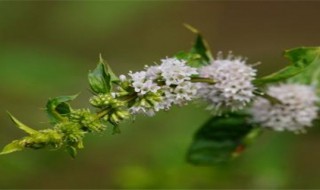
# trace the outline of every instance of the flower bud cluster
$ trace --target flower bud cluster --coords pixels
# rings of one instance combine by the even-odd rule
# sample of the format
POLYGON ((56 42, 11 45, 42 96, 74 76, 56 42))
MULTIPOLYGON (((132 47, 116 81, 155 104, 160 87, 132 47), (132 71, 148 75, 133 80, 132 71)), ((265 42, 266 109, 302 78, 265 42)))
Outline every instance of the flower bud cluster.
POLYGON ((126 102, 115 98, 113 95, 109 94, 98 94, 100 95, 93 96, 90 100, 91 105, 96 106, 94 107, 102 108, 108 112, 102 117, 103 122, 104 121, 109 121, 114 124, 118 124, 122 121, 130 118, 130 114, 127 108, 127 106, 126 102))
POLYGON ((223 109, 234 111, 242 109, 251 101, 254 96, 253 92, 255 88, 252 83, 255 78, 256 74, 256 70, 250 66, 246 64, 246 60, 239 57, 234 57, 230 52, 226 59, 223 57, 222 53, 219 53, 216 59, 209 65, 200 68, 199 71, 200 77, 209 78, 213 79, 215 83, 213 84, 201 83, 198 91, 198 95, 209 103, 207 108, 219 113, 223 109))
POLYGON ((83 139, 85 135, 86 131, 82 130, 82 126, 80 124, 72 122, 64 122, 56 125, 55 128, 56 130, 61 132, 62 135, 63 133, 63 141, 67 144, 65 145, 70 146, 78 148, 83 148, 83 139))
POLYGON ((85 131, 94 132, 98 132, 103 131, 105 130, 105 126, 98 120, 96 114, 91 113, 89 109, 80 109, 76 110, 73 110, 70 114, 70 121, 80 124, 81 128, 85 131))
POLYGON ((313 122, 317 117, 317 113, 319 110, 317 103, 319 100, 317 96, 314 88, 310 86, 297 84, 280 84, 282 85, 271 86, 268 88, 267 93, 272 96, 278 99, 281 103, 275 104, 270 103, 268 100, 262 98, 258 98, 255 100, 251 109, 251 113, 253 118, 253 121, 262 125, 263 127, 270 128, 277 131, 285 131, 283 130, 291 131, 297 133, 305 132, 305 127, 311 127, 313 122))

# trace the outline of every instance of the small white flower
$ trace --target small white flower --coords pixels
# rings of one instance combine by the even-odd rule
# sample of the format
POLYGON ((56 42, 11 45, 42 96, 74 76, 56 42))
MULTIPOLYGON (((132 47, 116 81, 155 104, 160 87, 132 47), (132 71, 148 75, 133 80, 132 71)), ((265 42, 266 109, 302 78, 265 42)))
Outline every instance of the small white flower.
POLYGON ((233 111, 237 110, 242 109, 251 101, 254 96, 253 92, 255 88, 252 83, 252 80, 254 80, 256 75, 256 70, 250 66, 246 64, 245 60, 240 57, 234 57, 230 52, 226 59, 219 52, 217 59, 213 60, 211 64, 203 67, 199 69, 200 77, 210 78, 214 80, 215 84, 209 84, 203 83, 199 84, 200 87, 198 91, 199 97, 207 101, 209 105, 208 108, 213 110, 219 113, 219 109, 229 109, 233 111))
POLYGON ((136 92, 140 94, 138 95, 143 95, 149 92, 153 92, 153 93, 157 92, 160 88, 157 84, 150 79, 147 78, 146 73, 145 71, 139 71, 141 72, 136 72, 134 73, 130 72, 129 75, 132 79, 132 86, 134 87, 135 91, 136 92))
POLYGON ((133 106, 130 110, 132 114, 144 113, 148 115, 153 115, 155 111, 163 110, 167 110, 174 104, 180 105, 184 105, 196 97, 198 86, 197 84, 190 82, 191 76, 198 74, 197 69, 186 65, 186 61, 173 58, 167 58, 161 60, 161 64, 152 66, 145 66, 145 71, 136 72, 134 73, 130 72, 129 75, 131 77, 132 85, 133 87, 140 97, 138 102, 143 99, 150 95, 155 94, 161 94, 160 100, 156 101, 151 104, 138 104, 133 106))
POLYGON ((186 61, 177 59, 175 58, 169 58, 165 59, 162 59, 161 62, 162 62, 159 68, 161 71, 161 75, 165 81, 166 85, 170 86, 171 84, 177 85, 187 80, 190 80, 190 77, 193 75, 198 74, 197 69, 186 65, 186 61))
POLYGON ((305 132, 305 127, 312 127, 312 121, 317 118, 317 114, 318 108, 316 104, 319 100, 313 87, 304 85, 294 84, 282 84, 277 86, 270 86, 267 91, 268 94, 280 100, 282 104, 271 104, 268 100, 261 98, 257 98, 252 106, 251 111, 253 122, 261 124, 264 127, 271 128, 277 131, 282 131, 286 130, 291 131, 296 133, 305 132))
POLYGON ((119 78, 121 82, 123 82, 127 80, 126 76, 124 75, 120 75, 119 78))

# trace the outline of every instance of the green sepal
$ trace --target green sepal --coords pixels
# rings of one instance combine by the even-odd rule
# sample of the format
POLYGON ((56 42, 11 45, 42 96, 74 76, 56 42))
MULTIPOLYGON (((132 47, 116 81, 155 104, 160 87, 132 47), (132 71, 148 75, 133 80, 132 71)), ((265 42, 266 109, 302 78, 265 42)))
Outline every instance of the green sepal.
POLYGON ((71 108, 69 104, 67 103, 75 99, 78 95, 77 93, 77 95, 65 96, 60 96, 55 98, 49 99, 46 105, 46 111, 51 122, 54 124, 59 122, 66 121, 67 117, 65 116, 67 115, 71 112, 71 108))
POLYGON ((259 133, 255 132, 256 135, 251 134, 252 131, 253 133, 256 129, 252 124, 248 123, 246 114, 234 113, 230 113, 226 116, 214 116, 205 123, 196 133, 193 140, 188 152, 187 157, 188 162, 197 165, 214 165, 226 163, 231 160, 236 156, 237 156, 245 149, 247 145, 251 143, 254 138, 259 133))
POLYGON ((23 150, 24 148, 23 144, 20 143, 20 140, 15 140, 5 146, 1 152, 0 151, 0 155, 8 154, 14 152, 23 150))
POLYGON ((16 124, 16 126, 27 133, 31 135, 31 134, 35 134, 39 132, 29 127, 21 122, 8 112, 7 112, 12 121, 16 124))
MULTIPOLYGON (((282 69, 281 70, 266 76, 259 78, 254 81, 254 84, 258 85, 262 85, 268 83, 272 83, 282 81, 290 78, 299 74, 303 72, 311 65, 315 63, 315 62, 319 64, 319 58, 320 52, 319 47, 311 47, 309 48, 304 47, 300 48, 296 48, 284 51, 284 56, 290 60, 291 63, 292 64, 282 69)), ((319 76, 320 74, 316 74, 316 76, 319 76)))

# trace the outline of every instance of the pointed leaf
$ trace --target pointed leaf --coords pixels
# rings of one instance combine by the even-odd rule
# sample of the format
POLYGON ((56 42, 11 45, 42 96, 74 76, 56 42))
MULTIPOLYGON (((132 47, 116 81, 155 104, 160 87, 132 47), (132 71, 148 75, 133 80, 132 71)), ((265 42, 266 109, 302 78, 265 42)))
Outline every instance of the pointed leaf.
POLYGON ((69 104, 67 102, 74 100, 78 95, 73 95, 71 96, 60 96, 55 98, 49 99, 46 105, 46 111, 52 123, 56 123, 58 122, 65 121, 66 119, 66 115, 70 113, 71 112, 71 108, 69 104))
POLYGON ((17 127, 29 134, 34 134, 38 133, 37 131, 29 127, 21 122, 8 112, 9 115, 11 119, 16 125, 17 127))
MULTIPOLYGON (((257 85, 264 85, 262 84, 277 82, 285 80, 297 75, 303 72, 311 65, 315 64, 319 64, 319 59, 320 51, 318 47, 314 47, 316 48, 298 48, 292 49, 285 51, 284 56, 290 60, 292 64, 276 72, 264 77, 255 80, 254 83, 257 85)), ((320 76, 317 73, 315 77, 320 76)))
POLYGON ((107 62, 103 59, 101 53, 99 56, 99 62, 104 63, 106 66, 106 71, 110 76, 111 82, 117 82, 121 80, 118 78, 118 77, 113 71, 107 62))
POLYGON ((99 62, 97 66, 93 71, 89 71, 88 77, 90 86, 93 92, 98 93, 109 93, 111 90, 112 84, 112 80, 117 80, 115 75, 107 65, 107 69, 106 69, 104 61, 100 54, 99 61, 99 62))
MULTIPOLYGON (((193 164, 200 165, 213 165, 218 164, 225 163, 229 161, 235 156, 242 152, 249 142, 247 137, 251 132, 255 128, 247 122, 247 115, 234 113, 231 113, 227 116, 214 116, 199 129, 196 133, 193 141, 189 149, 187 156, 188 161, 193 164)), ((252 134, 251 136, 249 139, 252 139, 252 134)))
POLYGON ((14 152, 23 150, 24 147, 23 146, 20 142, 19 140, 15 140, 10 143, 11 144, 6 145, 0 153, 0 155, 8 154, 14 152))
POLYGON ((176 55, 177 58, 184 59, 188 62, 189 65, 194 67, 198 67, 209 64, 212 59, 213 59, 208 44, 202 36, 200 32, 198 30, 191 26, 187 24, 185 24, 185 27, 195 34, 196 34, 196 38, 192 48, 189 53, 181 53, 181 52, 176 55))
POLYGON ((211 59, 212 61, 212 57, 209 46, 205 39, 204 39, 199 31, 195 28, 190 25, 186 24, 185 23, 185 27, 195 34, 196 34, 196 39, 194 43, 193 48, 191 50, 192 53, 196 53, 200 55, 206 62, 210 62, 211 59))

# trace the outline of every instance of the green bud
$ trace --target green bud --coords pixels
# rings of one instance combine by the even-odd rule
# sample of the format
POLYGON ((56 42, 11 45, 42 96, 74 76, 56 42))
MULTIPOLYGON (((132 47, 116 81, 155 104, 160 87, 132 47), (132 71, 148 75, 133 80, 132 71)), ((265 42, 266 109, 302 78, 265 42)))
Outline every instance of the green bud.
POLYGON ((120 117, 116 114, 114 113, 110 115, 110 119, 109 119, 111 123, 115 124, 119 124, 121 120, 121 118, 118 118, 120 117))
POLYGON ((56 129, 60 131, 63 135, 63 138, 64 142, 67 146, 71 146, 79 148, 83 148, 83 139, 86 132, 81 129, 81 125, 80 125, 76 123, 68 122, 63 122, 65 123, 61 123, 55 126, 56 129))
POLYGON ((119 110, 114 113, 122 120, 125 120, 130 118, 130 113, 126 110, 119 110))
POLYGON ((104 107, 108 107, 110 105, 113 98, 112 98, 111 94, 98 94, 98 95, 91 97, 89 101, 92 106, 101 108, 104 107))
POLYGON ((82 130, 92 132, 97 132, 104 131, 105 129, 105 127, 100 121, 97 117, 97 115, 90 112, 90 110, 86 109, 78 109, 80 110, 75 110, 71 112, 70 117, 70 121, 77 123, 80 125, 82 130))

